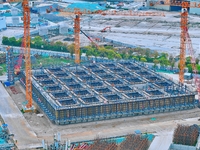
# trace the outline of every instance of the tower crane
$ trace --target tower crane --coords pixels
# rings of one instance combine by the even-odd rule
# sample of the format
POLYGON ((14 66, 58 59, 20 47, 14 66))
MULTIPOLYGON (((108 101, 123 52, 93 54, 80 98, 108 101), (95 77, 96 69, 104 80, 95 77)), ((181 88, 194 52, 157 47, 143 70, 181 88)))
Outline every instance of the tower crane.
POLYGON ((198 75, 196 74, 198 74, 196 66, 196 63, 195 52, 193 48, 191 39, 187 28, 184 30, 186 30, 185 32, 186 36, 185 34, 186 40, 186 46, 190 54, 191 58, 191 62, 193 74, 194 80, 194 85, 196 89, 196 90, 198 93, 198 97, 200 100, 200 79, 198 75))
POLYGON ((22 60, 24 56, 24 47, 23 40, 21 44, 21 45, 19 59, 18 57, 17 63, 14 67, 14 73, 17 75, 21 74, 20 73, 22 62, 22 60))
POLYGON ((80 18, 82 14, 92 14, 109 15, 116 15, 123 16, 121 15, 130 16, 165 16, 165 14, 161 12, 136 12, 129 10, 131 11, 122 11, 118 12, 114 11, 99 11, 95 12, 85 11, 81 11, 80 9, 76 9, 72 10, 68 9, 66 10, 62 10, 61 15, 62 16, 69 16, 70 13, 68 12, 73 12, 74 15, 75 13, 74 24, 74 44, 75 58, 75 62, 76 64, 80 64, 80 37, 79 35, 81 31, 84 34, 81 30, 80 27, 80 18))
POLYGON ((75 57, 75 62, 76 64, 80 64, 80 34, 79 36, 80 30, 80 17, 82 13, 78 10, 75 10, 75 14, 74 25, 74 45, 75 43, 74 47, 75 57))
MULTIPOLYGON (((28 111, 32 110, 33 107, 32 102, 32 90, 31 73, 31 67, 30 50, 30 13, 29 0, 8 0, 7 2, 11 3, 14 2, 22 2, 23 12, 23 23, 24 29, 23 36, 22 45, 21 45, 24 52, 25 60, 25 66, 26 82, 25 81, 26 87, 26 97, 27 103, 24 109, 25 112, 28 111)), ((18 63, 20 66, 20 64, 22 60, 23 54, 19 57, 21 58, 18 63)), ((18 69, 19 71, 18 65, 14 68, 17 70, 18 69)))
POLYGON ((27 110, 28 109, 32 108, 32 88, 31 73, 32 75, 31 70, 31 66, 30 49, 30 12, 29 1, 27 0, 23 0, 22 4, 23 8, 23 14, 24 22, 23 20, 24 28, 24 34, 23 41, 24 45, 25 59, 25 65, 26 81, 26 99, 28 102, 26 106, 27 110))
POLYGON ((194 52, 191 41, 188 31, 188 9, 191 8, 200 8, 200 4, 198 4, 195 2, 182 1, 172 0, 167 0, 163 1, 163 0, 161 1, 149 1, 149 4, 150 6, 161 5, 180 6, 182 8, 181 13, 181 17, 180 26, 181 30, 180 39, 180 65, 179 78, 179 82, 183 83, 184 81, 184 73, 185 63, 186 45, 188 49, 191 56, 191 59, 192 69, 194 73, 195 82, 195 86, 198 93, 198 98, 200 102, 200 80, 197 74, 196 63, 195 59, 194 52))
POLYGON ((191 8, 200 8, 200 4, 198 4, 195 2, 182 1, 172 0, 161 0, 157 1, 149 1, 149 5, 151 6, 160 5, 180 6, 182 8, 181 13, 181 17, 180 26, 181 30, 180 39, 180 65, 179 78, 179 82, 183 83, 184 81, 184 76, 185 60, 186 42, 186 34, 188 23, 188 9, 191 8))

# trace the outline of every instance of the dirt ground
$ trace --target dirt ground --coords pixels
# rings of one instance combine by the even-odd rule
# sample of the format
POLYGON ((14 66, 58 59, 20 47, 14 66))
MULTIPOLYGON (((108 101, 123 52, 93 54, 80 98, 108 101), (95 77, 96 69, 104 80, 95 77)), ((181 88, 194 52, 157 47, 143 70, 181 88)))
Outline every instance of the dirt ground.
MULTIPOLYGON (((170 12, 164 11, 165 17, 161 16, 126 16, 104 15, 106 16, 98 15, 82 16, 81 22, 81 26, 82 30, 90 34, 107 38, 111 40, 133 45, 137 47, 149 48, 153 50, 162 51, 173 54, 178 55, 180 48, 180 31, 181 33, 180 24, 180 13, 176 12, 170 12), (101 32, 99 31, 108 26, 112 27, 111 30, 107 30, 107 32, 101 32)), ((193 15, 189 15, 188 22, 189 29, 189 33, 191 38, 194 50, 198 53, 200 48, 199 41, 200 36, 198 28, 200 27, 199 20, 200 22, 200 17, 193 15)), ((82 38, 80 42, 84 42, 82 38)), ((151 11, 156 11, 154 10, 148 10, 151 11)), ((71 21, 68 25, 70 26, 71 21)))

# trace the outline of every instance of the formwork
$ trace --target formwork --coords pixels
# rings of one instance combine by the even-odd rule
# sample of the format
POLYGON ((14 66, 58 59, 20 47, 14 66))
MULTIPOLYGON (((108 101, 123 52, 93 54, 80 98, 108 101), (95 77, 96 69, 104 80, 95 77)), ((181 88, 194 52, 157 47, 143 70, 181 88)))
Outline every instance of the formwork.
MULTIPOLYGON (((157 73, 134 61, 119 61, 117 62, 107 62, 87 64, 77 66, 55 67, 51 67, 37 70, 33 70, 32 76, 33 92, 33 99, 37 104, 46 114, 51 121, 57 124, 68 124, 101 120, 134 116, 181 110, 195 108, 195 94, 188 90, 187 86, 183 86, 182 84, 177 84, 172 81, 165 78, 157 73)), ((24 87, 25 76, 23 73, 20 80, 24 87)))

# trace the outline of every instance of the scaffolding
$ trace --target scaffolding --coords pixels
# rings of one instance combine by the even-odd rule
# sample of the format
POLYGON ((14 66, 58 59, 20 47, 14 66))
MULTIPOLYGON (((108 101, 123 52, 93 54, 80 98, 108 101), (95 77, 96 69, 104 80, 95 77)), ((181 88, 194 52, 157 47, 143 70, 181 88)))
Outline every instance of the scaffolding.
POLYGON ((13 48, 8 47, 7 49, 6 58, 7 73, 7 79, 10 85, 14 85, 14 59, 13 52, 13 48))

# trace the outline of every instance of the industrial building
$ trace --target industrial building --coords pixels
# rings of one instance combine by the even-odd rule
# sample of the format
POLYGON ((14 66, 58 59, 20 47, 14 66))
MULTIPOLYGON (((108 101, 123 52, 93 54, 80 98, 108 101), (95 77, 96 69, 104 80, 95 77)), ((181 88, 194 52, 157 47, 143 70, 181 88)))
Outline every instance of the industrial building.
MULTIPOLYGON (((181 11, 182 7, 180 6, 175 6, 171 3, 169 4, 165 4, 165 1, 160 1, 160 3, 158 3, 155 5, 152 3, 151 5, 151 1, 152 2, 157 2, 157 0, 148 0, 149 8, 157 9, 161 10, 174 11, 181 11)), ((190 7, 188 12, 190 13, 188 14, 198 14, 199 16, 200 12, 200 8, 198 7, 192 7, 194 6, 198 6, 200 3, 198 0, 189 0, 190 4, 190 6, 193 6, 191 7, 190 7)), ((179 0, 175 1, 175 3, 181 3, 182 1, 183 0, 179 0)))
MULTIPOLYGON (((195 108, 195 94, 187 89, 187 86, 178 85, 136 62, 122 61, 118 62, 112 62, 81 65, 82 66, 50 67, 45 69, 33 70, 32 80, 33 90, 33 99, 37 104, 45 113, 51 121, 57 124, 68 124, 101 120, 149 114, 166 112, 186 109, 195 108)), ((25 87, 25 76, 22 74, 21 82, 25 87)))

